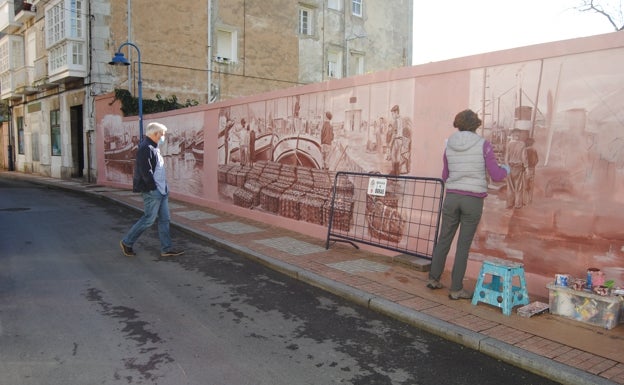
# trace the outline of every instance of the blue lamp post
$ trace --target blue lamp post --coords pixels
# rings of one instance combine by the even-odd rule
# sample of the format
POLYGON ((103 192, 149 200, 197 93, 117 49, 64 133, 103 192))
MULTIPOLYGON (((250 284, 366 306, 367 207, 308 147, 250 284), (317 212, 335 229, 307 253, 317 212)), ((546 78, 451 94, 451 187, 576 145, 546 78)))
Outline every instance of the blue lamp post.
POLYGON ((118 49, 111 61, 107 64, 119 66, 117 65, 129 66, 130 63, 121 51, 122 48, 127 45, 133 47, 137 50, 138 56, 138 93, 139 133, 140 131, 139 141, 142 141, 143 137, 143 107, 142 86, 141 63, 141 54, 138 46, 130 42, 126 42, 121 44, 118 49))

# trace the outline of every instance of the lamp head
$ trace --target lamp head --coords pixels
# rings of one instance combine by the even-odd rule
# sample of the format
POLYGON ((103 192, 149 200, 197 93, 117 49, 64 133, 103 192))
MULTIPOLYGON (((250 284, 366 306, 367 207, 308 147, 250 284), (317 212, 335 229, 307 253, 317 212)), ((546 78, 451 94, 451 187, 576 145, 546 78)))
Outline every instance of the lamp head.
POLYGON ((124 54, 121 52, 115 52, 114 56, 110 62, 107 64, 112 65, 121 66, 119 65, 129 66, 130 62, 126 59, 124 54))

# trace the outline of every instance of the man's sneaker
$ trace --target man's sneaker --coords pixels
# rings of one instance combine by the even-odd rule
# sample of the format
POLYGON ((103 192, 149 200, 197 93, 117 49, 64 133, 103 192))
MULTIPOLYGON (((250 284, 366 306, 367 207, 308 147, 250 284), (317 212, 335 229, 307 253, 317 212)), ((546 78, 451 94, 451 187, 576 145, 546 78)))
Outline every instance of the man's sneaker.
POLYGON ((123 241, 120 241, 120 246, 122 251, 124 255, 129 257, 134 256, 136 256, 136 254, 131 247, 124 244, 123 241))
POLYGON ((184 251, 182 250, 171 249, 171 250, 165 252, 161 252, 161 257, 167 257, 178 256, 184 254, 184 251))
POLYGON ((468 299, 472 299, 473 295, 473 293, 462 289, 458 291, 453 291, 449 292, 449 297, 451 300, 468 299))
POLYGON ((435 289, 440 289, 444 287, 439 281, 434 279, 430 278, 426 286, 430 289, 434 290, 435 289))

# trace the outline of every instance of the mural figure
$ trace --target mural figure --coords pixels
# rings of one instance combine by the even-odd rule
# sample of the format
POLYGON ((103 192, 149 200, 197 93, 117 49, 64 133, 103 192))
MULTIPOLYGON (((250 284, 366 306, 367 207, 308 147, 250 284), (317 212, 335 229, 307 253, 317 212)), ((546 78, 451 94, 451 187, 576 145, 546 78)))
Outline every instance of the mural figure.
POLYGON ((526 141, 526 145, 527 167, 525 174, 525 182, 524 180, 525 191, 524 200, 525 204, 532 204, 534 186, 535 180, 535 172, 536 166, 539 161, 538 153, 534 146, 534 139, 529 137, 526 141))
POLYGON ((378 131, 376 135, 377 145, 377 150, 378 154, 382 155, 386 153, 387 149, 387 141, 385 141, 385 136, 387 132, 387 124, 384 117, 380 117, 379 120, 379 127, 378 131))
POLYGON ((321 144, 323 159, 323 168, 328 169, 329 154, 331 150, 332 143, 334 139, 334 134, 332 125, 331 121, 333 116, 331 112, 327 111, 325 114, 326 118, 323 124, 321 132, 321 144))
POLYGON ((511 169, 511 173, 507 180, 507 208, 514 208, 519 209, 523 207, 523 203, 525 171, 528 165, 527 158, 526 146, 524 142, 520 140, 520 129, 513 129, 511 135, 511 139, 507 145, 505 155, 505 163, 509 165, 511 169))
POLYGON ((401 156, 403 145, 403 127, 401 119, 398 105, 394 105, 391 110, 392 118, 392 137, 390 147, 390 158, 392 165, 392 170, 390 174, 395 175, 400 175, 400 170, 401 156))
POLYGON ((389 147, 389 159, 391 162, 391 170, 389 174, 398 175, 409 172, 409 167, 411 147, 411 130, 409 126, 408 121, 400 116, 400 110, 398 105, 394 105, 391 110, 392 117, 392 121, 389 133, 390 140, 389 147))
POLYGON ((256 155, 255 143, 256 141, 256 134, 255 129, 253 129, 248 125, 247 129, 249 133, 248 136, 249 142, 248 147, 249 145, 249 165, 253 165, 255 161, 256 155))
POLYGON ((242 166, 250 164, 250 131, 249 133, 250 128, 248 124, 246 123, 245 119, 241 119, 241 126, 242 128, 240 134, 240 162, 242 166))

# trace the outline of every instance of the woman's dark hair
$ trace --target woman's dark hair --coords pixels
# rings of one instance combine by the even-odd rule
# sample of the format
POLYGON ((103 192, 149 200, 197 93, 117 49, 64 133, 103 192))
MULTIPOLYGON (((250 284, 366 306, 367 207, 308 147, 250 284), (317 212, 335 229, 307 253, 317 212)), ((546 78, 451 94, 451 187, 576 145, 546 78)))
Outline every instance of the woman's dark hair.
POLYGON ((460 131, 474 131, 481 125, 482 121, 475 112, 469 109, 467 109, 460 112, 456 115, 454 121, 452 125, 460 131))

